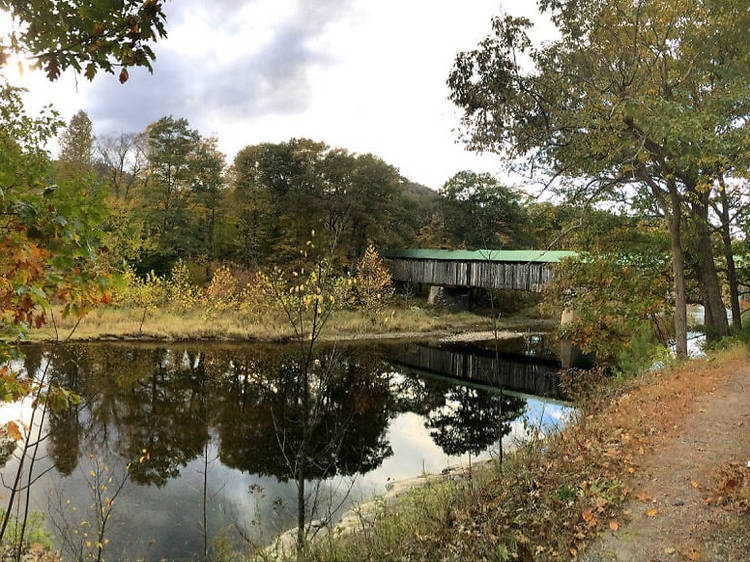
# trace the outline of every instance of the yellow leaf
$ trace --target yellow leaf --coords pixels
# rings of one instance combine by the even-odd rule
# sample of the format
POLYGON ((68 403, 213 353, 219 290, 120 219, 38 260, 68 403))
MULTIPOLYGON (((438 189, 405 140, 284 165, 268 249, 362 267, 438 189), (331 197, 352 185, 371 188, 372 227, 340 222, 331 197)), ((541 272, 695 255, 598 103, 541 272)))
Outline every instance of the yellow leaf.
POLYGON ((648 517, 654 517, 657 515, 658 511, 656 508, 650 508, 645 511, 645 515, 648 517))
POLYGON ((669 555, 674 554, 676 550, 676 549, 672 547, 668 547, 664 549, 664 552, 669 555))
POLYGON ((86 541, 86 546, 87 548, 91 548, 91 541, 89 540, 86 541))
POLYGON ((695 480, 691 480, 690 483, 693 488, 698 488, 699 486, 699 485, 695 480))
POLYGON ((6 428, 7 433, 10 438, 15 441, 18 441, 22 439, 22 435, 18 426, 15 422, 11 421, 7 423, 6 428))
POLYGON ((92 469, 89 474, 92 477, 96 477, 96 474, 92 469))

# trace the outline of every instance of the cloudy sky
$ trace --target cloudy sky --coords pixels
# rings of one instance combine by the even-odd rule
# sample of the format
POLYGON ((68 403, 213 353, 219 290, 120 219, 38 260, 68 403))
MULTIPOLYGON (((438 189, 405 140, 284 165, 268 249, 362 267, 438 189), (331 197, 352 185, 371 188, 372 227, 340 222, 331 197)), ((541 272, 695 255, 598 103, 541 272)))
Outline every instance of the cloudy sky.
MULTIPOLYGON (((372 152, 399 168, 406 177, 435 188, 461 168, 500 173, 498 157, 468 153, 455 141, 459 115, 448 100, 445 82, 456 52, 471 48, 490 31, 490 18, 504 11, 541 21, 531 1, 527 0, 296 0, 171 0, 167 4, 169 38, 158 44, 154 75, 134 70, 128 83, 122 87, 112 75, 98 75, 92 83, 69 72, 53 85, 36 72, 12 77, 30 88, 30 106, 53 102, 67 119, 78 109, 87 109, 98 134, 141 130, 149 123, 167 114, 186 118, 205 135, 216 135, 229 159, 243 146, 265 141, 283 141, 293 137, 308 137, 359 152, 372 152)), ((540 21, 534 34, 541 40, 550 32, 549 24, 540 21)))

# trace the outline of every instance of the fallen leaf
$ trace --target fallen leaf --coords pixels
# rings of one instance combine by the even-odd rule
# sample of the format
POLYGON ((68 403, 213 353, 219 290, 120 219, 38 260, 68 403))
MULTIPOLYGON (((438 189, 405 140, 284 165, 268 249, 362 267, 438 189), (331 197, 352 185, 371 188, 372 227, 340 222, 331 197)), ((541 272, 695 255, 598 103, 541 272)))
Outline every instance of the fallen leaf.
POLYGON ((669 555, 674 554, 676 551, 676 549, 672 547, 668 547, 664 549, 664 552, 669 555))
POLYGON ((645 511, 645 515, 648 517, 654 517, 657 515, 658 511, 656 508, 650 508, 645 511))
POLYGON ((617 531, 619 527, 618 523, 614 520, 609 522, 609 526, 612 531, 617 531))
POLYGON ((691 480, 690 483, 693 488, 698 488, 699 486, 699 485, 695 480, 691 480))
POLYGON ((635 496, 638 501, 645 502, 649 501, 652 499, 649 495, 644 492, 640 492, 635 496))

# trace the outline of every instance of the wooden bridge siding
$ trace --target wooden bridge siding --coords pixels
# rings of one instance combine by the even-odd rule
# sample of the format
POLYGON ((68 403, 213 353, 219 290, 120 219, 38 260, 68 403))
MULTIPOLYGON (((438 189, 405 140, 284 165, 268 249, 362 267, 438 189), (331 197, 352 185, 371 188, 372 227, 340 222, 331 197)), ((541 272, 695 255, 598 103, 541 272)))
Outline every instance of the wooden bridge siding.
POLYGON ((448 377, 481 383, 538 396, 559 397, 557 369, 546 365, 528 362, 500 360, 498 371, 494 357, 487 357, 427 346, 420 346, 392 358, 399 364, 448 377))
POLYGON ((551 279, 551 270, 546 264, 536 263, 513 263, 470 261, 410 260, 402 259, 394 259, 390 261, 392 278, 400 281, 448 286, 539 291, 551 279))

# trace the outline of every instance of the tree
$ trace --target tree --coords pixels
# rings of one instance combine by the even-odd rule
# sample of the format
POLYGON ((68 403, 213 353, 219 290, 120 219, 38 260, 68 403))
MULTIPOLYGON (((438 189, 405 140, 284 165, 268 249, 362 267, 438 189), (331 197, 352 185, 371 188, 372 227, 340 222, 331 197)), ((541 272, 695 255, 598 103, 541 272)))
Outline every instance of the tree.
POLYGON ((185 118, 177 119, 169 115, 149 125, 146 130, 146 153, 148 164, 148 176, 147 191, 143 195, 146 204, 147 226, 157 241, 155 261, 162 265, 165 260, 169 262, 194 250, 197 245, 196 238, 188 227, 190 221, 189 210, 190 200, 195 182, 194 167, 195 155, 201 141, 199 133, 191 128, 185 118))
POLYGON ((515 247, 523 243, 523 230, 518 227, 527 221, 517 193, 502 185, 491 175, 484 173, 480 174, 470 171, 460 171, 445 183, 440 192, 442 196, 446 229, 456 245, 475 249, 480 248, 515 247))
POLYGON ((744 182, 728 182, 722 175, 718 182, 718 194, 711 202, 714 212, 719 219, 718 229, 721 239, 721 244, 723 255, 726 265, 726 275, 730 293, 730 303, 732 314, 733 327, 736 331, 742 328, 742 323, 739 290, 739 284, 732 231, 747 220, 750 209, 746 198, 747 188, 744 182))
POLYGON ((85 111, 81 110, 72 117, 69 124, 60 137, 60 154, 58 160, 57 173, 58 177, 80 178, 93 171, 93 163, 94 141, 92 122, 85 111))
MULTIPOLYGON (((529 168, 542 167, 551 177, 567 179, 557 184, 571 198, 590 202, 635 192, 651 197, 662 211, 669 225, 675 298, 675 328, 678 354, 686 355, 686 307, 684 258, 682 244, 683 219, 688 215, 699 224, 705 224, 704 195, 727 156, 745 151, 743 139, 748 123, 748 11, 734 0, 712 2, 621 0, 589 1, 539 0, 540 9, 551 16, 561 38, 534 48, 526 32, 531 23, 526 19, 509 17, 493 19, 493 35, 482 41, 477 49, 459 54, 449 78, 452 100, 463 109, 467 140, 472 148, 491 150, 515 159, 523 157, 529 168), (526 70, 518 62, 527 56, 533 66, 526 70)), ((717 309, 719 328, 723 311, 711 249, 704 232, 701 244, 702 282, 712 308, 717 309)))
POLYGON ((100 0, 0 0, 0 10, 9 12, 15 24, 11 33, 0 41, 0 66, 4 65, 12 53, 31 58, 38 67, 43 69, 50 80, 56 80, 67 67, 83 73, 90 80, 101 70, 112 74, 120 67, 119 78, 121 83, 128 80, 128 67, 141 66, 151 70, 155 55, 151 45, 158 40, 166 37, 165 14, 161 0, 121 0, 113 2, 104 2, 100 0))
POLYGON ((19 90, 6 85, 0 91, 0 237, 0 254, 5 257, 0 264, 0 327, 5 337, 25 332, 29 327, 42 325, 47 319, 53 298, 63 303, 67 313, 84 313, 99 300, 108 298, 106 291, 107 279, 95 266, 95 259, 100 242, 98 227, 105 214, 102 198, 91 181, 62 179, 53 185, 54 172, 51 159, 42 146, 53 137, 61 124, 53 112, 35 118, 28 116, 23 109, 19 90))
POLYGON ((338 257, 358 257, 365 251, 369 239, 380 246, 393 241, 391 215, 397 195, 402 191, 402 180, 396 169, 371 154, 358 155, 307 139, 292 139, 288 142, 275 144, 268 143, 246 147, 237 154, 232 168, 233 196, 243 254, 282 263, 299 256, 299 248, 305 244, 312 229, 325 236, 320 241, 330 248, 337 248, 338 257))
POLYGON ((218 139, 214 138, 203 139, 199 142, 191 163, 194 175, 192 189, 196 196, 197 202, 200 207, 200 218, 202 237, 206 254, 216 259, 216 235, 217 213, 220 209, 222 191, 224 187, 224 180, 225 156, 217 149, 218 139))
POLYGON ((373 321, 382 310, 389 302, 393 294, 392 280, 389 269, 372 244, 369 244, 362 258, 356 263, 356 274, 355 278, 356 298, 363 311, 370 316, 373 321))
POLYGON ((129 200, 134 187, 142 178, 142 174, 146 168, 145 155, 144 136, 130 133, 121 133, 117 135, 110 135, 97 139, 96 148, 99 158, 99 164, 103 168, 104 176, 111 189, 111 193, 115 199, 121 199, 129 200))

